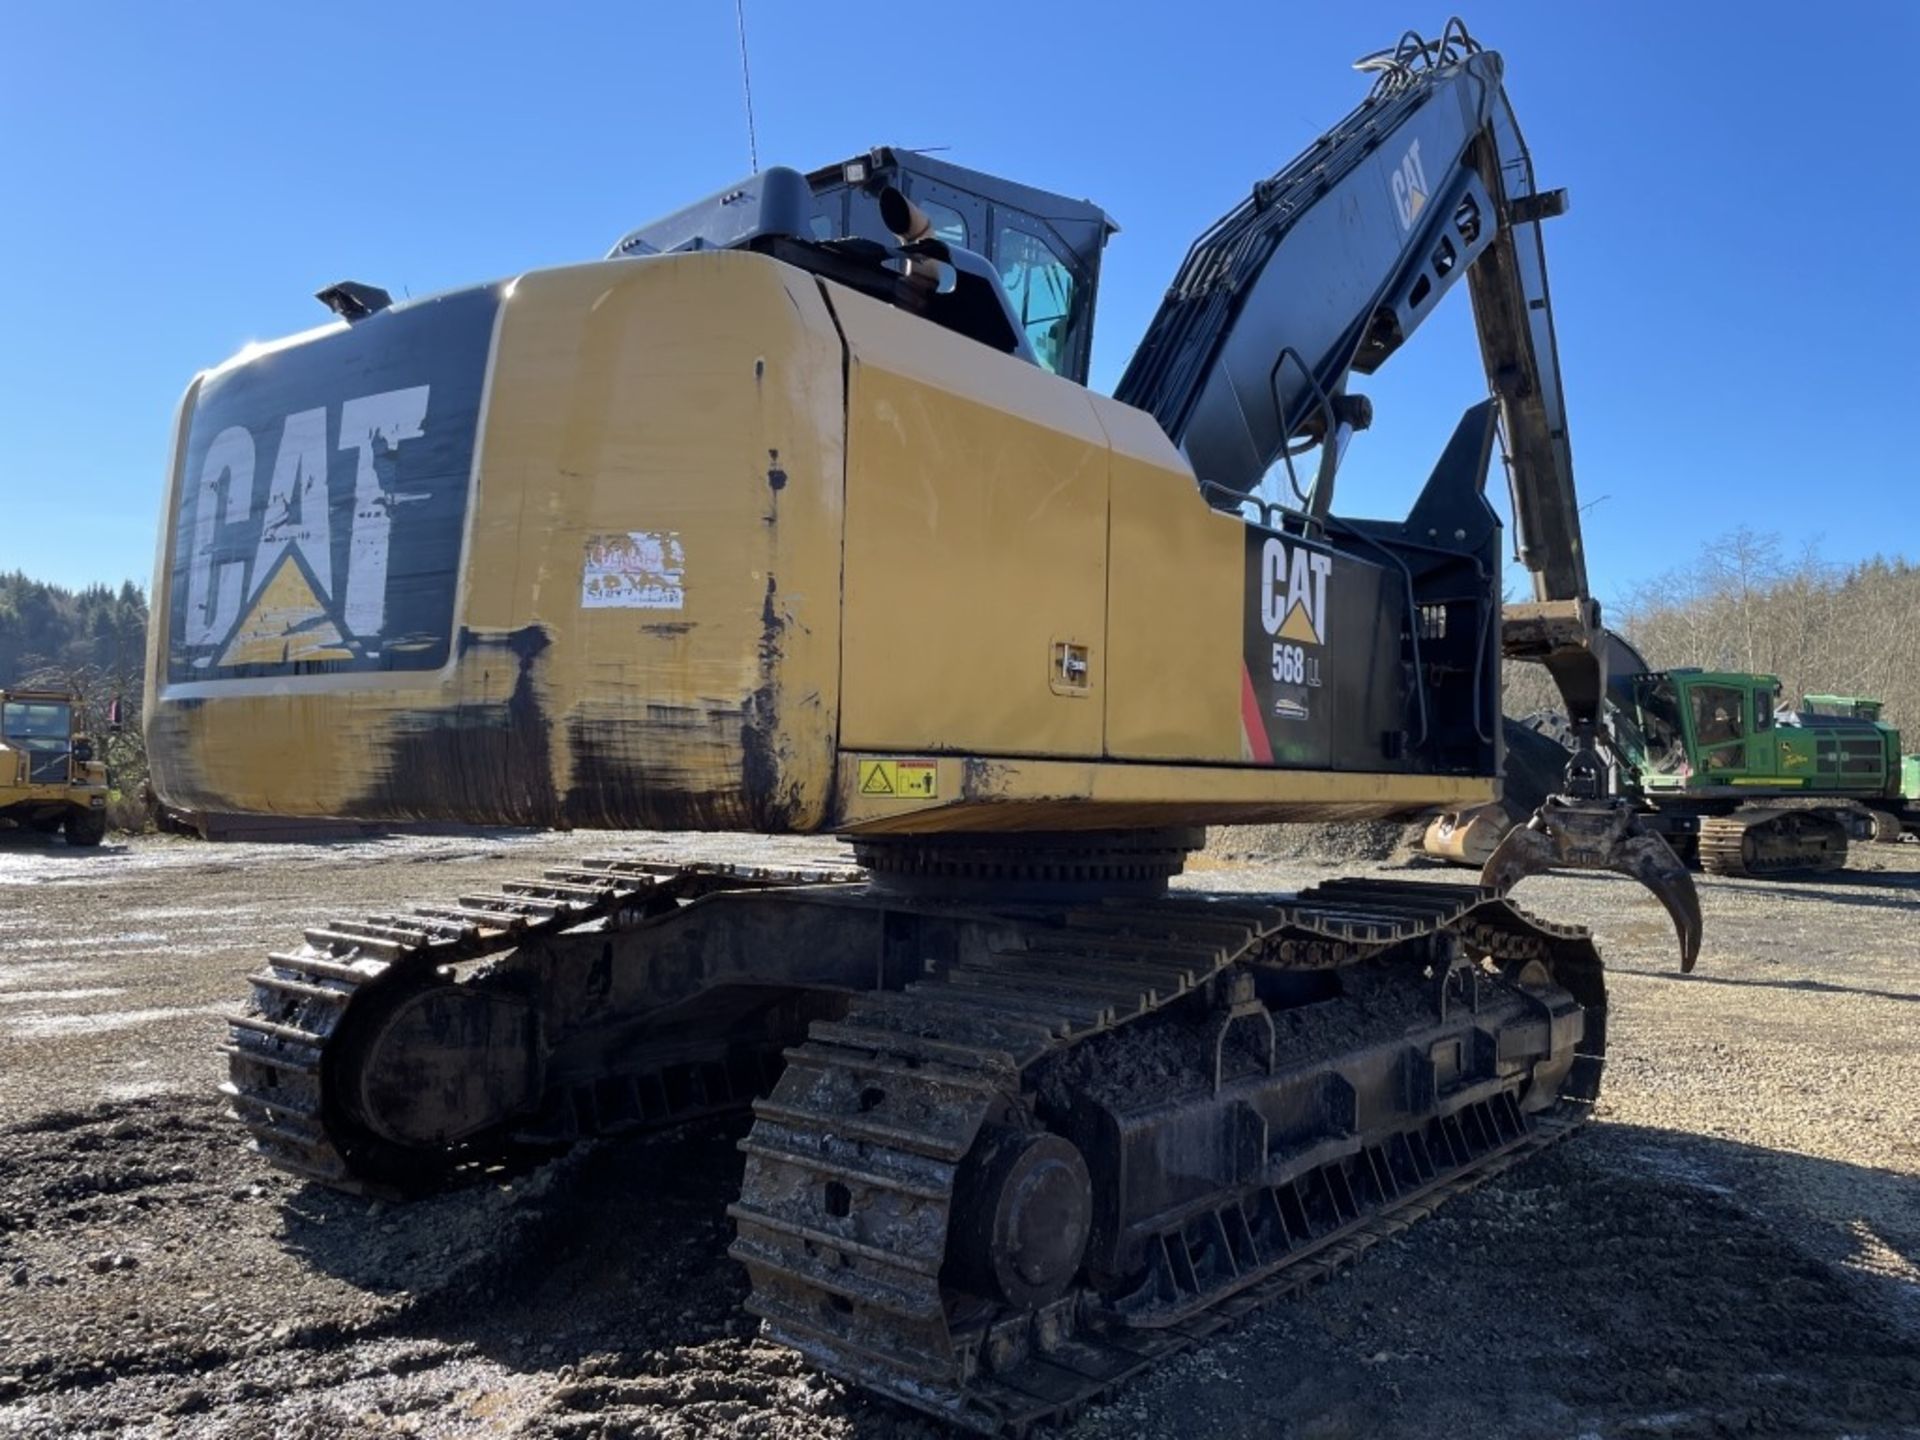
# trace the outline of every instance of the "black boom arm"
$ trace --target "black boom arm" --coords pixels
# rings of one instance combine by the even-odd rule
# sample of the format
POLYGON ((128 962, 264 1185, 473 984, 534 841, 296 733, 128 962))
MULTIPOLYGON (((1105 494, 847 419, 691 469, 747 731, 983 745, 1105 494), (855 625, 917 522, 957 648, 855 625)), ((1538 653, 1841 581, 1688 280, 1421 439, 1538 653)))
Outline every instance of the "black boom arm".
POLYGON ((1536 190, 1530 157, 1504 90, 1501 57, 1481 48, 1454 19, 1435 42, 1409 32, 1397 46, 1357 62, 1375 81, 1363 103, 1195 241, 1115 392, 1119 399, 1155 414, 1216 504, 1236 509, 1277 463, 1285 465, 1306 524, 1326 522, 1342 444, 1371 417, 1363 398, 1347 394, 1351 375, 1371 373, 1401 346, 1463 274, 1468 279, 1489 389, 1499 408, 1519 559, 1532 576, 1533 604, 1511 607, 1503 645, 1510 656, 1547 663, 1564 693, 1576 731, 1594 734, 1604 681, 1595 651, 1599 615, 1589 591, 1540 222, 1565 210, 1565 192, 1536 190), (1294 472, 1293 459, 1318 445, 1322 454, 1310 480, 1294 472))
MULTIPOLYGON (((1506 437, 1520 559, 1534 575, 1536 600, 1581 600, 1588 592, 1539 222, 1564 209, 1564 192, 1536 192, 1531 163, 1502 86, 1501 58, 1475 44, 1457 19, 1432 43, 1410 34, 1395 48, 1358 62, 1376 81, 1362 104, 1201 236, 1191 249, 1118 387, 1116 397, 1152 413, 1189 458, 1207 491, 1226 505, 1253 491, 1270 469, 1366 417, 1344 401, 1351 373, 1371 373, 1401 346, 1461 275, 1468 275, 1491 392, 1498 401, 1506 437)), ((1324 460, 1312 489, 1295 488, 1306 513, 1324 516, 1331 499, 1332 468, 1324 460)))

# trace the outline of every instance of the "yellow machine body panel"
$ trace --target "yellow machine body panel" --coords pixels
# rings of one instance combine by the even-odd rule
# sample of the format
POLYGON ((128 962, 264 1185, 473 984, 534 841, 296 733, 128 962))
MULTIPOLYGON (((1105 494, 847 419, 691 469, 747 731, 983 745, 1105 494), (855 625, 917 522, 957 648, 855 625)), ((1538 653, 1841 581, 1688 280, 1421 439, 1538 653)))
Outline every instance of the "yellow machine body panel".
POLYGON ((847 598, 841 743, 852 750, 939 750, 996 755, 1099 756, 1103 751, 1103 687, 1093 669, 1106 641, 1108 448, 1085 389, 875 300, 835 286, 831 296, 848 345, 848 451, 845 577, 847 598), (1089 672, 1062 679, 1055 671, 1056 646, 1076 646, 1089 657, 1089 672))
POLYGON ((586 264, 411 304, 256 350, 196 379, 184 402, 161 538, 146 715, 155 786, 169 803, 189 809, 484 823, 786 831, 1073 829, 1392 814, 1491 798, 1489 777, 1337 771, 1263 754, 1247 709, 1248 526, 1206 505, 1186 464, 1148 416, 853 291, 758 254, 710 252, 586 264))
MULTIPOLYGON (((433 669, 220 677, 224 652, 207 667, 217 679, 171 681, 167 641, 182 628, 171 614, 156 623, 149 672, 158 685, 148 722, 157 785, 172 804, 276 813, 541 823, 815 829, 827 822, 837 698, 843 411, 840 344, 815 281, 785 267, 727 254, 658 262, 590 265, 521 276, 500 300, 472 465, 471 494, 449 657, 433 669)), ((189 598, 194 557, 176 504, 166 553, 188 552, 166 604, 189 598)), ((283 443, 268 424, 258 435, 263 468, 283 443)), ((176 495, 196 478, 176 471, 176 495)))
POLYGON ((1244 765, 1254 760, 1236 683, 1243 664, 1243 638, 1236 618, 1245 603, 1242 553, 1246 543, 1246 524, 1202 502, 1188 467, 1150 416, 1102 397, 1094 398, 1112 448, 1108 534, 1112 582, 1108 593, 1107 753, 1121 759, 1244 765))

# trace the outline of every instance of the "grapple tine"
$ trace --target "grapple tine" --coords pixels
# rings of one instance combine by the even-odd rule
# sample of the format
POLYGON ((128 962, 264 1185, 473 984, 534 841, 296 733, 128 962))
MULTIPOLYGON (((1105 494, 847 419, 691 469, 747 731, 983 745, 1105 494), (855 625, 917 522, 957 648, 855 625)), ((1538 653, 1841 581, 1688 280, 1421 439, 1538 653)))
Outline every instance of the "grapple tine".
POLYGON ((1481 883, 1504 893, 1526 876, 1564 869, 1606 869, 1632 877, 1650 890, 1665 908, 1676 930, 1682 972, 1692 972, 1704 932, 1698 893, 1688 871, 1661 835, 1642 828, 1631 805, 1619 799, 1583 802, 1552 795, 1526 825, 1513 828, 1488 859, 1481 873, 1481 883))
POLYGON ((1662 836, 1648 832, 1633 835, 1621 849, 1611 868, 1637 879, 1659 899, 1673 921, 1681 950, 1681 968, 1684 974, 1693 971, 1702 941, 1703 919, 1697 890, 1689 872, 1662 836))
POLYGON ((1513 826, 1483 865, 1480 878, 1482 884, 1504 894, 1522 879, 1561 867, 1552 842, 1543 831, 1536 829, 1530 824, 1513 826))

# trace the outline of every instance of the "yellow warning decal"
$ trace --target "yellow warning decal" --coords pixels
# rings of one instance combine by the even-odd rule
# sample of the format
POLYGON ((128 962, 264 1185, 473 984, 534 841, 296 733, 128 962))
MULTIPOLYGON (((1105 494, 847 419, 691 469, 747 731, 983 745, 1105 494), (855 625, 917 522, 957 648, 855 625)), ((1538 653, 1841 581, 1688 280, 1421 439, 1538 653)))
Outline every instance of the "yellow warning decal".
POLYGON ((861 760, 858 766, 858 793, 864 796, 917 799, 937 798, 937 771, 935 762, 928 760, 861 760))

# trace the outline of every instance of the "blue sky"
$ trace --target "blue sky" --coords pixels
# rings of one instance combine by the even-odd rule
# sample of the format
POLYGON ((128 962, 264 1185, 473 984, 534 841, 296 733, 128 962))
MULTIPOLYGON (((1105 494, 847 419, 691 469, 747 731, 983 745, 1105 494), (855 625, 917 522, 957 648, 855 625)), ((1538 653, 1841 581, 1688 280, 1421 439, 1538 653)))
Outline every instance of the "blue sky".
MULTIPOLYGON (((0 277, 0 566, 67 584, 147 578, 174 407, 190 374, 241 346, 325 319, 311 292, 346 276, 411 294, 599 255, 625 230, 743 174, 747 153, 732 0, 617 4, 274 5, 16 7, 0 104, 0 277)), ((1467 19, 1500 52, 1542 184, 1570 189, 1571 212, 1547 228, 1552 279, 1595 587, 1607 598, 1691 558, 1702 540, 1746 522, 1843 561, 1880 553, 1920 558, 1913 415, 1920 409, 1914 131, 1895 68, 1920 39, 1920 5, 1479 4, 1467 19)), ((1110 389, 1191 238, 1355 104, 1365 88, 1348 61, 1446 15, 1400 4, 1081 4, 858 10, 747 0, 760 159, 809 168, 881 143, 946 148, 945 158, 1096 200, 1122 223, 1104 272, 1093 380, 1110 389)), ((1366 388, 1377 412, 1345 472, 1341 510, 1401 514, 1463 409, 1484 391, 1464 286, 1366 388)))

